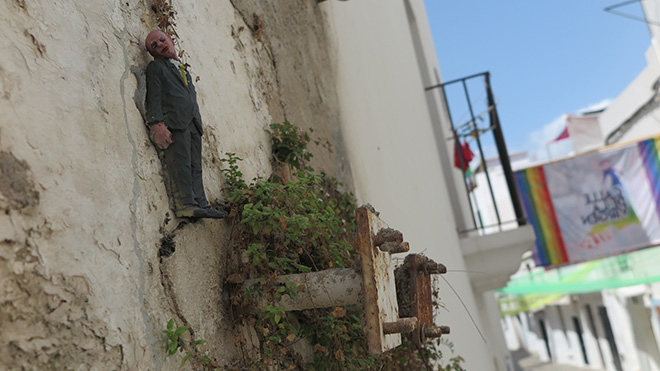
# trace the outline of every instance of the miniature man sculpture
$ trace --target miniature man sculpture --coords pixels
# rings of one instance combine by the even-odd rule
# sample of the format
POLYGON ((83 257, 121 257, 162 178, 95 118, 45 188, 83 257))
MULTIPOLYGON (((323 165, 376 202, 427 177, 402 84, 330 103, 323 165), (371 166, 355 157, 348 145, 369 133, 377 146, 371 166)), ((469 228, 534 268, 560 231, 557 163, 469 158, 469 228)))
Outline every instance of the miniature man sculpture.
POLYGON ((159 30, 149 32, 145 40, 145 46, 154 59, 148 66, 146 72, 147 89, 146 98, 146 114, 151 138, 161 154, 167 184, 173 199, 175 215, 180 218, 223 218, 227 216, 224 212, 210 208, 204 190, 202 176, 201 137, 203 133, 202 122, 196 98, 196 92, 190 75, 176 53, 173 41, 169 35, 159 30))

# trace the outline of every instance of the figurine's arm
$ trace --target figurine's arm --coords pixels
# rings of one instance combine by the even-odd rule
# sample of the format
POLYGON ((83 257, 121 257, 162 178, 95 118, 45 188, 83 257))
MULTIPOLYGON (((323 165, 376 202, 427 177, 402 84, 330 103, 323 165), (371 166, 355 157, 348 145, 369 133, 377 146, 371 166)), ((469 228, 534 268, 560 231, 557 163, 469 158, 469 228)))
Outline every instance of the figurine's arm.
POLYGON ((201 128, 202 122, 201 116, 197 102, 197 100, 196 91, 193 83, 191 77, 188 77, 189 79, 193 93, 194 103, 194 117, 197 121, 201 128))
POLYGON ((161 80, 162 72, 161 67, 155 62, 153 62, 148 65, 146 72, 147 89, 145 103, 147 124, 150 126, 164 121, 164 116, 162 110, 162 85, 161 80))
POLYGON ((160 77, 162 73, 159 66, 155 63, 150 63, 147 68, 146 73, 147 88, 146 99, 147 124, 148 124, 152 135, 152 139, 158 148, 165 149, 172 143, 171 133, 165 125, 162 110, 162 85, 160 77))

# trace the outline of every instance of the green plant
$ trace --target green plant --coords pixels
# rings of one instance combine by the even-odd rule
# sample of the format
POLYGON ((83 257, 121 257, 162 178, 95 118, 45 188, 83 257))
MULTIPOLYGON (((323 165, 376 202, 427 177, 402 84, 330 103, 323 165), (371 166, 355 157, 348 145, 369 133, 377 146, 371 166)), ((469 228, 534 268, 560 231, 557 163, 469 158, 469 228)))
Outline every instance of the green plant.
POLYGON ((292 340, 296 336, 295 332, 288 321, 283 321, 286 317, 286 312, 284 308, 267 305, 264 312, 260 313, 257 323, 258 326, 265 326, 261 329, 267 329, 269 325, 275 331, 262 331, 268 338, 271 342, 279 343, 288 338, 292 340))
POLYGON ((451 358, 450 357, 449 364, 440 369, 443 371, 465 371, 461 364, 465 360, 460 356, 456 356, 451 358))
POLYGON ((300 170, 304 168, 305 163, 311 159, 312 154, 307 151, 307 145, 310 140, 309 133, 287 122, 270 125, 271 133, 271 140, 273 157, 279 162, 289 164, 294 168, 300 170))
MULTIPOLYGON (((444 367, 440 367, 440 371, 465 371, 461 364, 465 360, 459 355, 455 355, 454 346, 453 342, 452 342, 446 338, 438 338, 435 343, 442 345, 449 349, 452 356, 444 367)), ((432 349, 439 355, 438 360, 442 360, 442 352, 440 352, 436 346, 432 349)))
POLYGON ((357 306, 344 306, 327 309, 321 309, 310 311, 305 319, 305 334, 314 344, 314 360, 310 368, 317 370, 335 370, 339 369, 360 370, 378 369, 379 357, 369 355, 366 349, 366 343, 363 336, 363 323, 360 313, 362 309, 357 306))
MULTIPOLYGON (((336 267, 347 267, 355 261, 354 250, 350 242, 353 237, 355 205, 352 195, 341 192, 337 189, 340 185, 335 179, 314 172, 312 168, 306 165, 312 156, 306 149, 309 140, 309 134, 288 123, 271 125, 274 161, 280 166, 288 166, 295 171, 292 179, 288 180, 278 177, 267 179, 258 178, 247 184, 239 167, 240 158, 229 152, 222 161, 227 165, 224 169, 226 198, 236 211, 238 225, 231 239, 235 244, 231 251, 243 251, 250 265, 240 267, 242 273, 260 277, 259 283, 236 295, 232 301, 239 304, 244 297, 263 296, 276 300, 283 296, 296 297, 299 288, 289 282, 285 285, 274 285, 275 278, 282 274, 302 273, 336 267)), ((261 359, 251 365, 254 370, 276 362, 283 368, 307 368, 294 357, 290 349, 293 343, 304 337, 319 344, 314 338, 342 328, 357 329, 354 335, 342 334, 344 338, 358 334, 361 339, 361 320, 354 315, 349 321, 358 321, 351 326, 344 324, 333 326, 329 310, 315 310, 314 320, 301 320, 299 314, 292 317, 281 308, 270 305, 253 320, 261 341, 261 359), (317 320, 322 317, 323 327, 317 320)), ((342 351, 332 353, 341 359, 342 351)), ((354 343, 348 342, 349 347, 354 347, 354 343)), ((315 358, 319 359, 323 357, 320 353, 315 358)), ((347 349, 346 354, 354 354, 347 349)))
POLYGON ((241 203, 245 191, 247 187, 247 183, 242 179, 243 175, 239 168, 238 162, 243 160, 234 153, 230 153, 226 153, 226 158, 221 159, 221 162, 228 164, 228 168, 220 170, 225 177, 225 198, 227 202, 234 203, 241 203))
POLYGON ((166 344, 166 350, 168 355, 172 355, 176 353, 183 345, 183 341, 181 337, 185 331, 186 331, 191 327, 187 326, 181 326, 174 329, 174 320, 170 319, 165 330, 161 331, 167 335, 166 344))
POLYGON ((175 323, 173 319, 170 319, 167 324, 166 329, 161 331, 166 334, 166 351, 169 356, 176 354, 178 352, 186 352, 185 356, 183 358, 179 367, 183 367, 188 359, 195 356, 203 365, 214 366, 214 364, 208 356, 200 352, 197 347, 206 343, 206 340, 197 340, 193 342, 192 349, 191 351, 187 351, 185 343, 182 336, 185 332, 190 330, 190 326, 179 326, 174 328, 175 323))
MULTIPOLYGON (((289 282, 284 285, 275 283, 278 276, 352 266, 357 257, 352 244, 355 232, 355 200, 351 194, 340 191, 341 185, 336 179, 317 173, 307 164, 312 157, 306 147, 310 140, 310 134, 286 122, 271 125, 274 167, 287 166, 294 171, 291 178, 274 176, 269 179, 257 178, 250 183, 245 182, 239 164, 242 159, 229 152, 222 161, 227 166, 222 171, 225 177, 225 194, 235 213, 236 226, 232 234, 231 250, 244 257, 234 259, 248 264, 234 264, 236 275, 259 277, 258 283, 246 289, 238 289, 232 296, 232 302, 238 307, 247 304, 246 298, 260 297, 274 303, 286 295, 294 299, 300 290, 289 282)), ((258 370, 273 366, 284 369, 330 370, 431 369, 443 357, 435 342, 423 347, 417 347, 405 337, 403 346, 381 356, 369 356, 363 334, 362 309, 357 306, 318 309, 289 313, 275 305, 268 305, 254 317, 240 309, 234 315, 241 320, 253 325, 260 339, 261 358, 244 366, 245 369, 258 370), (312 364, 305 364, 293 353, 293 344, 303 339, 313 346, 314 355, 312 364)))
MULTIPOLYGON (((354 227, 351 223, 353 216, 344 216, 355 211, 343 204, 343 212, 332 207, 340 202, 329 202, 329 194, 325 188, 323 176, 305 170, 297 172, 297 180, 284 183, 275 183, 262 179, 244 188, 234 188, 228 191, 233 206, 237 208, 241 227, 241 241, 246 241, 245 250, 251 262, 259 272, 265 275, 309 272, 320 267, 345 267, 354 260, 354 252, 349 240, 354 227)), ((235 180, 227 183, 241 184, 235 180)))

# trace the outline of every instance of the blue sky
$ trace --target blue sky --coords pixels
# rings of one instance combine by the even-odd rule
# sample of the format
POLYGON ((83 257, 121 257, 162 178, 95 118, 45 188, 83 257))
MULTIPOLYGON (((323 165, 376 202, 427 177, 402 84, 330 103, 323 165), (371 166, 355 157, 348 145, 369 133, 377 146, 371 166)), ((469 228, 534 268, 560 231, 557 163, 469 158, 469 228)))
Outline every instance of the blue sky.
MULTIPOLYGON (((527 150, 541 157, 545 155, 544 143, 556 137, 563 128, 561 116, 616 98, 625 88, 646 66, 645 52, 651 44, 647 24, 608 13, 602 9, 622 1, 620 0, 426 0, 425 3, 443 79, 445 81, 490 70, 492 87, 498 103, 498 110, 509 152, 527 150)), ((641 6, 637 3, 616 9, 634 15, 641 15, 641 6)))

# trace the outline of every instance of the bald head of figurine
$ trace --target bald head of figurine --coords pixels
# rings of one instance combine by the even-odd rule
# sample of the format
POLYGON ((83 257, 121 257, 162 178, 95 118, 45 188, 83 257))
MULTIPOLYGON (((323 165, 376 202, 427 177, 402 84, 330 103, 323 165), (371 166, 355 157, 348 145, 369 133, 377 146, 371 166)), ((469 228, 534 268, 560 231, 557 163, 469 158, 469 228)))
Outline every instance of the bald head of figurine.
POLYGON ((179 59, 176 52, 172 38, 166 33, 162 31, 158 30, 152 30, 147 36, 145 40, 145 46, 147 50, 153 57, 158 58, 166 58, 179 59))

